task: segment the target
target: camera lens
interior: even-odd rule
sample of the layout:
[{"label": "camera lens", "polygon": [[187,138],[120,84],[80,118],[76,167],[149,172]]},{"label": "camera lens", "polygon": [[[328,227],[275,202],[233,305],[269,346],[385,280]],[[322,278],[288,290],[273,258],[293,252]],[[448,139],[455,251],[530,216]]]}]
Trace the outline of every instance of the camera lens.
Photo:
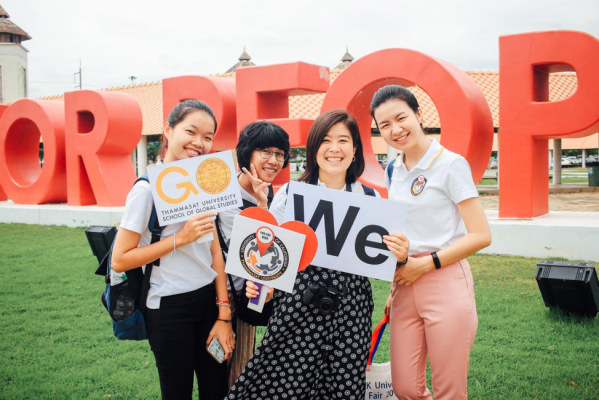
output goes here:
[{"label": "camera lens", "polygon": [[320,312],[324,315],[328,315],[334,312],[336,308],[334,299],[331,298],[327,296],[323,296],[323,297],[320,302],[319,307]]}]

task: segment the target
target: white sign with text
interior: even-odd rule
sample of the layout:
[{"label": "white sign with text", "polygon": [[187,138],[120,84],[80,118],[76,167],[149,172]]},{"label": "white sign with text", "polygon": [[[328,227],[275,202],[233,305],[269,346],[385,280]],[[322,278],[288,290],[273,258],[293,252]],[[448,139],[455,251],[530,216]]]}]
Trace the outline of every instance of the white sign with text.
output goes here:
[{"label": "white sign with text", "polygon": [[285,212],[284,221],[300,221],[309,225],[316,233],[318,240],[318,249],[311,265],[388,281],[392,281],[397,260],[382,241],[382,236],[392,232],[403,232],[406,210],[405,204],[358,193],[354,193],[290,181]]},{"label": "white sign with text", "polygon": [[186,221],[195,215],[210,211],[217,212],[241,206],[242,202],[239,184],[236,175],[236,166],[231,150],[187,159],[148,167],[148,174],[159,223],[163,226]]},{"label": "white sign with text", "polygon": [[258,282],[276,289],[291,293],[294,286],[305,240],[305,235],[241,215],[235,217],[226,265],[225,272],[254,282]]}]

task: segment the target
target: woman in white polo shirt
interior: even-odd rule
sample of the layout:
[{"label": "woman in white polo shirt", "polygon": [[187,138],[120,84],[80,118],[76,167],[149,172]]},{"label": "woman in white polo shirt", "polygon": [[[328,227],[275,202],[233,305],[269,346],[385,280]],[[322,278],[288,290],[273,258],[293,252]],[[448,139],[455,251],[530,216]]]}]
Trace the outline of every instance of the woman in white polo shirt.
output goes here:
[{"label": "woman in white polo shirt", "polygon": [[[197,239],[209,232],[215,232],[212,217],[216,216],[215,212],[198,214],[186,222],[175,223],[165,227],[158,242],[151,244],[151,233],[148,226],[153,207],[153,200],[149,182],[139,180],[128,194],[125,209],[113,250],[112,267],[115,272],[123,272],[160,258],[160,265],[152,269],[147,300],[146,325],[149,343],[155,357],[163,399],[192,399],[194,371],[197,377],[199,397],[203,399],[223,399],[227,391],[227,365],[217,363],[206,350],[207,345],[215,336],[226,351],[226,359],[230,357],[234,347],[230,307],[217,307],[217,303],[228,304],[228,297],[223,258],[218,240],[197,243]],[[175,107],[170,114],[164,128],[166,143],[165,163],[189,158],[209,153],[217,126],[213,112],[205,103],[195,100],[186,100]]]},{"label": "woman in white polo shirt", "polygon": [[467,161],[461,156],[446,149],[437,142],[426,137],[422,125],[422,118],[417,100],[408,89],[396,85],[390,85],[377,90],[371,103],[370,111],[386,143],[401,151],[401,155],[388,167],[385,177],[390,199],[403,202],[408,205],[405,234],[409,241],[398,246],[409,246],[408,258],[399,264],[385,311],[390,316],[391,338],[391,362],[394,393],[400,399],[433,399],[426,385],[427,356],[430,362],[435,399],[467,399],[467,379],[470,351],[473,344],[478,324],[471,271],[466,258],[491,243],[491,233]]}]

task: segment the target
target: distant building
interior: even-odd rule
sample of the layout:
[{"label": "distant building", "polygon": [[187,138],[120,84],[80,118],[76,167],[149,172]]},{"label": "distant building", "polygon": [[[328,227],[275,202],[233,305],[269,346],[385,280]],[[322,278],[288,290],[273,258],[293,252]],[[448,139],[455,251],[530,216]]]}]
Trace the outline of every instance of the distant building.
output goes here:
[{"label": "distant building", "polygon": [[239,56],[239,61],[228,70],[227,69],[226,73],[230,73],[235,72],[237,68],[241,67],[250,66],[254,66],[256,65],[249,60],[251,60],[251,56],[247,53],[244,45],[244,50],[240,57]]},{"label": "distant building", "polygon": [[[102,89],[130,94],[139,102],[142,112],[143,119],[142,142],[160,140],[164,125],[162,105],[162,82],[152,82],[112,88]],[[499,113],[499,73],[495,71],[464,71],[480,88],[487,101],[492,115],[495,134],[493,146],[493,151],[498,151]],[[289,97],[289,118],[310,118],[315,119],[320,113],[325,93],[296,96]],[[427,93],[417,86],[410,87],[418,101],[421,108],[424,127],[427,133],[438,137],[441,132],[441,121],[437,108]],[[549,101],[558,101],[566,99],[576,92],[577,84],[576,73],[550,73],[549,84]],[[561,146],[562,150],[583,149],[583,160],[588,149],[597,149],[599,144],[599,133],[587,137],[562,139]],[[378,132],[373,121],[371,142],[374,153],[381,159],[385,159],[388,154],[388,146]],[[250,60],[251,56],[244,50],[237,63],[224,73],[216,74],[215,76],[235,79],[237,67],[256,66]],[[350,65],[354,59],[347,51],[336,67],[330,70],[330,78],[332,83]],[[60,101],[64,100],[63,94],[42,99]],[[554,139],[548,142],[550,151],[553,149]],[[137,170],[143,170],[146,165],[139,165]],[[142,151],[147,147],[142,145],[137,148]],[[143,156],[137,160],[146,160]]]},{"label": "distant building", "polygon": [[28,96],[28,71],[27,56],[28,50],[21,43],[32,38],[28,34],[11,21],[9,16],[2,6],[0,6],[0,103],[9,103]]}]

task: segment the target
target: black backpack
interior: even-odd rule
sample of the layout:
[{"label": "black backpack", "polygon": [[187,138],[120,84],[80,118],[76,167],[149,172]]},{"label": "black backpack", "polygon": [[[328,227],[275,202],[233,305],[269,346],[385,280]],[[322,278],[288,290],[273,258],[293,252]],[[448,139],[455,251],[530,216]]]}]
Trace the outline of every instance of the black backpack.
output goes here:
[{"label": "black backpack", "polygon": [[[145,275],[141,266],[124,272],[123,281],[111,287],[111,265],[112,251],[114,244],[113,240],[110,250],[99,264],[95,274],[105,276],[106,287],[100,299],[111,317],[114,335],[121,340],[143,340],[147,339],[145,320],[147,297],[150,285],[150,278],[153,266],[160,266],[160,258],[146,265]],[[148,227],[152,235],[151,244],[158,242],[164,228],[159,225],[155,207],[153,205]],[[146,174],[136,180],[135,184],[140,181],[149,181]]]}]

